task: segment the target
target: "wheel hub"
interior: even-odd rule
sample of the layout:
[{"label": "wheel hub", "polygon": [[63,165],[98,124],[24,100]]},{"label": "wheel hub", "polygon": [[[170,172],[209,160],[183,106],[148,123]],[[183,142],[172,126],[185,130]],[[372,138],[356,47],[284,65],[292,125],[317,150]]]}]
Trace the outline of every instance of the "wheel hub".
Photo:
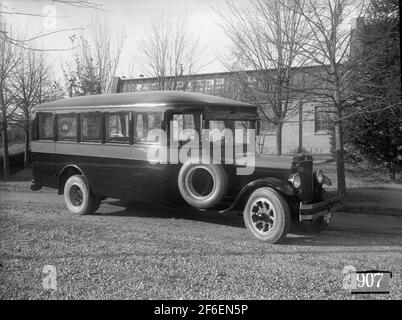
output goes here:
[{"label": "wheel hub", "polygon": [[276,217],[275,210],[272,204],[268,199],[264,198],[259,198],[252,204],[251,209],[250,216],[251,214],[251,220],[256,231],[264,235],[268,234],[272,229],[274,225]]},{"label": "wheel hub", "polygon": [[72,205],[77,206],[77,207],[81,205],[83,201],[83,195],[82,191],[80,187],[76,185],[73,185],[70,189],[69,193]]}]

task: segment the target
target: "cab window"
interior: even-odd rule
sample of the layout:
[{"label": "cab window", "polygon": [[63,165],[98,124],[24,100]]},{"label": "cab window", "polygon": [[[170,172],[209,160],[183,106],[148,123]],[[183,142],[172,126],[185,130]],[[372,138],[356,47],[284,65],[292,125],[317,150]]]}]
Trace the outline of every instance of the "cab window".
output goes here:
[{"label": "cab window", "polygon": [[251,143],[250,138],[251,138],[249,134],[248,135],[247,130],[252,129],[253,129],[253,125],[252,121],[234,121],[234,125],[235,133],[234,132],[235,139],[235,143],[247,144]]}]

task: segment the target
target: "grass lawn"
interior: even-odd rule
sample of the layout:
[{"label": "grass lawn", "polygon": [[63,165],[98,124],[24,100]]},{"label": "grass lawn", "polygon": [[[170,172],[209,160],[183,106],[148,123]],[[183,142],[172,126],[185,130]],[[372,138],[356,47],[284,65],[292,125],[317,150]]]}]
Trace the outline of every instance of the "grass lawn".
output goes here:
[{"label": "grass lawn", "polygon": [[[346,171],[347,195],[343,202],[342,211],[346,212],[397,215],[402,215],[402,174],[397,175],[395,182],[390,180],[388,172],[382,168],[370,166],[366,164],[354,165],[356,164],[346,164]],[[319,168],[332,180],[332,186],[328,189],[335,192],[337,188],[336,167],[334,162],[316,164],[314,168]]]}]

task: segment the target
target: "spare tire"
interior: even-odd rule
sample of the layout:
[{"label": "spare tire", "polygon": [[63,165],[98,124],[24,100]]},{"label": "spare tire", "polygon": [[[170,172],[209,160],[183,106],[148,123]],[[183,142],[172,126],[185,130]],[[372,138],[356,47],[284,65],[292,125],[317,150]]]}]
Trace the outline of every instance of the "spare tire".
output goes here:
[{"label": "spare tire", "polygon": [[222,166],[214,164],[204,164],[193,161],[188,161],[181,168],[178,175],[178,185],[181,195],[187,203],[193,207],[200,209],[208,209],[213,207],[219,203],[222,200],[226,193],[227,187],[227,176]]}]

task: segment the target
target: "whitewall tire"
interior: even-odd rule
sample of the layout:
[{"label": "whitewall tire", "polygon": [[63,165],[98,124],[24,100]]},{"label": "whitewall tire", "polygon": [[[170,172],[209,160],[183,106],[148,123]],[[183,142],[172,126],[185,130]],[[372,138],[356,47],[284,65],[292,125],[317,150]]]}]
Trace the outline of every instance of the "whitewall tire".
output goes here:
[{"label": "whitewall tire", "polygon": [[100,198],[92,194],[83,176],[81,175],[73,175],[68,178],[64,186],[64,199],[67,207],[70,212],[81,215],[90,214],[97,210],[99,206],[100,202]]}]

